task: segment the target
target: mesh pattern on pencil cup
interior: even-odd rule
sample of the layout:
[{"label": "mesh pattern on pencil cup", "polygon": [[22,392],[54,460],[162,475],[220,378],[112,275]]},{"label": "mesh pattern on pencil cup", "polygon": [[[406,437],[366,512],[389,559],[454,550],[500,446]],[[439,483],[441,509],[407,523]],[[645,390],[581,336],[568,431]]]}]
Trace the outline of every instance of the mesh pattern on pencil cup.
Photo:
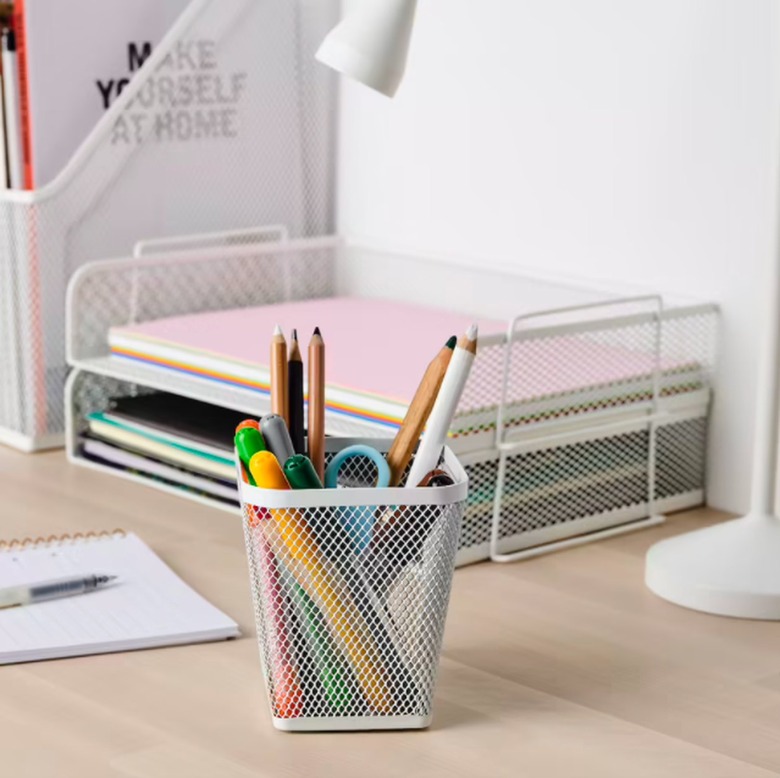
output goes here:
[{"label": "mesh pattern on pencil cup", "polygon": [[[243,503],[244,528],[260,650],[273,718],[286,721],[286,729],[313,728],[294,724],[316,721],[315,729],[382,728],[392,726],[426,726],[430,713],[464,503],[460,501],[445,505],[378,505],[269,508]],[[296,492],[289,492],[290,502],[294,502]]]}]

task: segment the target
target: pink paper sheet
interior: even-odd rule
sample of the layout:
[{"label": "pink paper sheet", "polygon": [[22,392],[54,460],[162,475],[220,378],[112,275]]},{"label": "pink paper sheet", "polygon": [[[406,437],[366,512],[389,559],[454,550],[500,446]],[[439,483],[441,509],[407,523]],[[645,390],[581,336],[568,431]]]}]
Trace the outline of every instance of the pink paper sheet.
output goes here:
[{"label": "pink paper sheet", "polygon": [[[331,384],[408,403],[415,391],[426,367],[451,335],[461,336],[474,320],[471,316],[403,303],[357,298],[325,298],[168,318],[126,327],[112,328],[112,333],[139,336],[184,349],[254,365],[268,367],[270,342],[275,324],[282,326],[289,343],[292,328],[296,326],[304,361],[309,340],[315,327],[319,326],[326,344],[327,382]],[[506,332],[507,324],[501,321],[479,319],[480,336]]]}]

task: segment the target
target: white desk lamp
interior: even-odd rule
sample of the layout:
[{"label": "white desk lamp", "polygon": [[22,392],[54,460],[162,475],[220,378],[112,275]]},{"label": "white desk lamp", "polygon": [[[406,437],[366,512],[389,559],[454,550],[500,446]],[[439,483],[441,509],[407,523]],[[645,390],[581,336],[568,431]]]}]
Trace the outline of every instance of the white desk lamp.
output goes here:
[{"label": "white desk lamp", "polygon": [[347,15],[328,35],[317,52],[316,58],[336,71],[352,78],[389,97],[393,97],[403,77],[415,15],[417,0],[360,0],[353,12]]},{"label": "white desk lamp", "polygon": [[753,463],[753,475],[750,513],[744,517],[662,541],[653,546],[647,553],[645,576],[647,586],[658,595],[679,605],[716,614],[746,618],[780,620],[780,519],[775,512],[778,457],[778,432],[780,419],[780,264],[773,262],[767,286],[768,300],[759,378]]},{"label": "white desk lamp", "polygon": [[[649,550],[646,560],[646,584],[654,593],[679,605],[713,613],[738,617],[780,620],[780,520],[774,512],[777,464],[777,437],[780,419],[780,269],[774,266],[769,291],[771,296],[759,384],[751,512],[745,517],[662,541]],[[361,0],[353,11],[326,38],[316,56],[324,64],[392,98],[403,78],[416,7],[416,0]]]}]

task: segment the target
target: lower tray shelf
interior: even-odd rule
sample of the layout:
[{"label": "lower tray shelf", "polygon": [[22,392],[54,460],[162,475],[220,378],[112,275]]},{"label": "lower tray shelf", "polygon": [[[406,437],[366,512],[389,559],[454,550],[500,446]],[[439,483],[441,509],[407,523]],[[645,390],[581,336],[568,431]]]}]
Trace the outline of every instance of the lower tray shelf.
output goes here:
[{"label": "lower tray shelf", "polygon": [[[708,397],[701,397],[687,406],[676,399],[669,403],[668,418],[655,429],[655,454],[650,456],[650,427],[640,418],[619,433],[578,427],[568,439],[560,437],[560,428],[556,428],[556,445],[546,443],[539,429],[519,453],[508,455],[500,498],[496,500],[500,452],[494,447],[461,455],[470,483],[469,501],[462,526],[457,561],[458,566],[490,559],[494,514],[498,511],[498,555],[526,551],[531,555],[554,549],[576,537],[581,543],[620,531],[646,526],[646,518],[699,505],[704,501]],[[147,476],[93,461],[84,456],[80,440],[86,414],[106,409],[112,397],[154,391],[156,387],[144,385],[114,376],[77,370],[69,377],[66,395],[68,457],[73,463],[148,486],[240,516],[237,492],[235,504]],[[256,416],[263,411],[244,404],[236,408]],[[208,402],[190,387],[187,395]],[[651,478],[655,498],[650,502],[648,487]],[[458,453],[457,438],[450,444]],[[328,430],[342,436],[342,430]]]}]

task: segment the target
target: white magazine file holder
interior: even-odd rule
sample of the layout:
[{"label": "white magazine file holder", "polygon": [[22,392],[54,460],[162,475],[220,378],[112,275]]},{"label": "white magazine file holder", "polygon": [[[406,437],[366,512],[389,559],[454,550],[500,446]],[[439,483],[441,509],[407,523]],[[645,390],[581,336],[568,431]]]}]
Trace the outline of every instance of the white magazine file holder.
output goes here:
[{"label": "white magazine file holder", "polygon": [[[131,253],[137,241],[198,233],[247,230],[259,224],[282,224],[293,238],[332,231],[332,147],[334,136],[334,75],[313,60],[317,45],[338,18],[337,0],[193,0],[57,178],[39,190],[0,192],[0,441],[28,451],[62,444],[64,425],[63,390],[66,373],[64,328],[66,284],[77,269],[88,262]],[[179,56],[183,48],[204,43],[208,56],[189,58]],[[210,85],[194,92],[195,81]]]}]

